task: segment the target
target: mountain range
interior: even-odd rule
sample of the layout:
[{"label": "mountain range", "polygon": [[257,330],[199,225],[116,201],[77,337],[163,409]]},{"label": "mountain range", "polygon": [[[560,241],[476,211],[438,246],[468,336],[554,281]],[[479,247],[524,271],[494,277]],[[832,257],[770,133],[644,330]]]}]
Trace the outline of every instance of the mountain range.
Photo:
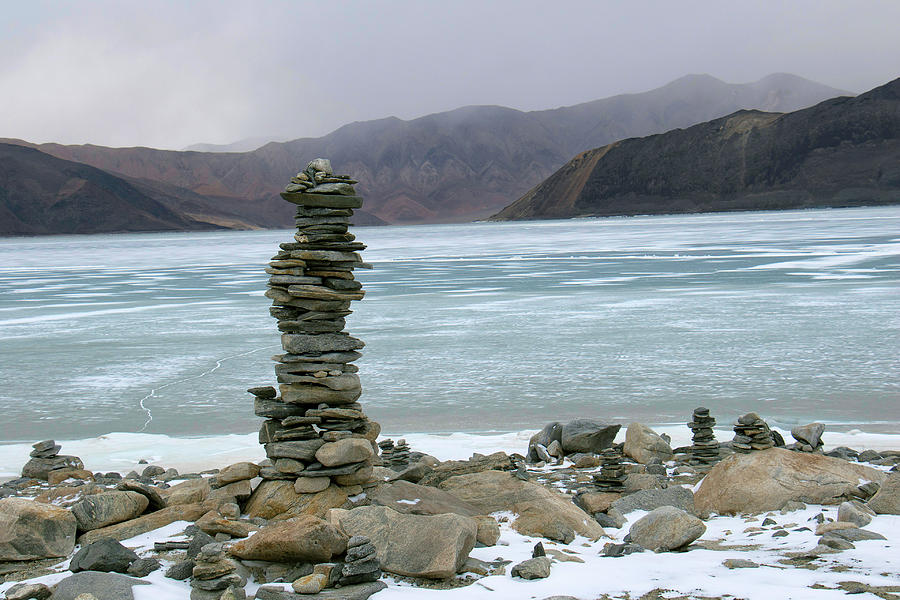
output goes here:
[{"label": "mountain range", "polygon": [[[366,208],[355,217],[356,224],[460,222],[486,218],[509,204],[566,163],[575,154],[624,138],[649,135],[699,123],[747,108],[780,111],[796,110],[846,92],[787,74],[775,74],[749,84],[728,84],[707,75],[689,75],[648,93],[628,94],[557,109],[527,112],[496,106],[471,106],[406,121],[394,117],[348,124],[323,137],[269,143],[249,152],[166,151],[149,148],[111,148],[93,145],[32,144],[19,140],[1,140],[8,144],[30,147],[57,159],[92,166],[128,184],[141,195],[133,199],[151,199],[181,219],[177,222],[157,211],[159,229],[248,228],[291,227],[293,214],[277,195],[285,183],[313,157],[329,157],[338,170],[360,180],[356,190],[366,198]],[[22,215],[22,197],[14,207],[0,194],[0,234],[61,232],[41,210]],[[76,232],[118,231],[106,218],[94,223],[80,219]],[[105,211],[115,211],[133,200],[104,195]],[[59,190],[43,188],[45,206],[52,194],[66,195],[65,180],[51,177],[63,187]],[[139,220],[128,230],[153,228],[152,220]],[[34,155],[27,164],[36,166]]]},{"label": "mountain range", "polygon": [[841,207],[900,203],[900,78],[856,97],[837,97],[788,114],[747,110],[687,128],[642,138],[625,139],[579,154],[553,175],[494,216],[495,220],[537,219],[597,216],[826,207]]}]

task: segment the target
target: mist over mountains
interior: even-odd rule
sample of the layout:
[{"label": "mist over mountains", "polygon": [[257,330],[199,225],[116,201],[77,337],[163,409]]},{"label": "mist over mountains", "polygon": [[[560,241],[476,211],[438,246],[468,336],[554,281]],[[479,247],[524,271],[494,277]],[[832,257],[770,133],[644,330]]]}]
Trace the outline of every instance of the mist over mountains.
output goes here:
[{"label": "mist over mountains", "polygon": [[[744,109],[787,112],[848,93],[791,75],[776,74],[748,84],[728,84],[707,75],[690,75],[646,93],[622,95],[557,109],[528,112],[497,106],[471,106],[406,121],[394,118],[348,124],[323,137],[270,143],[249,152],[166,151],[147,148],[112,148],[90,145],[29,144],[20,140],[0,140],[12,144],[29,146],[51,157],[91,166],[125,182],[145,198],[155,201],[170,213],[150,211],[159,219],[137,219],[127,230],[290,227],[294,215],[277,195],[285,183],[313,157],[329,157],[337,170],[359,179],[358,192],[366,198],[366,208],[355,217],[356,224],[458,222],[486,218],[512,203],[580,152],[629,137],[643,136],[686,127]],[[42,206],[52,207],[53,197],[66,198],[70,179],[62,176],[46,179],[57,182],[60,188],[17,186],[15,204],[0,190],[0,235],[62,232],[38,211],[22,212],[28,203],[26,191],[32,189]],[[121,231],[107,220],[80,220],[76,232]],[[94,202],[105,204],[104,211],[116,211],[130,202],[116,194],[106,194]],[[37,168],[34,156],[9,177],[34,178],[26,169]],[[43,168],[49,168],[60,163],[45,162]]]},{"label": "mist over mountains", "polygon": [[649,137],[626,139],[579,154],[546,180],[492,218],[496,220],[507,220],[721,211],[841,207],[900,203],[900,78],[856,97],[840,97],[824,101],[812,107],[785,114],[745,109],[719,119]]}]

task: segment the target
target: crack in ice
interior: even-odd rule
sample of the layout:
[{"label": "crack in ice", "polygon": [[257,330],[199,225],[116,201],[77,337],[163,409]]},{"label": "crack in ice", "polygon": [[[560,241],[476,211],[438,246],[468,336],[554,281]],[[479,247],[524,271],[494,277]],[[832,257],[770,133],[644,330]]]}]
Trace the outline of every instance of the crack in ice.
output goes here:
[{"label": "crack in ice", "polygon": [[151,409],[146,406],[145,401],[157,396],[157,391],[176,385],[201,378],[212,373],[221,367],[222,363],[228,360],[248,355],[265,349],[280,348],[280,346],[272,346],[268,345],[263,347],[258,348],[241,353],[216,359],[215,366],[199,374],[179,380],[167,383],[156,388],[152,388],[148,394],[139,400],[139,406],[146,414],[147,418],[144,424],[136,431],[139,433],[145,431],[153,419],[152,413]]}]

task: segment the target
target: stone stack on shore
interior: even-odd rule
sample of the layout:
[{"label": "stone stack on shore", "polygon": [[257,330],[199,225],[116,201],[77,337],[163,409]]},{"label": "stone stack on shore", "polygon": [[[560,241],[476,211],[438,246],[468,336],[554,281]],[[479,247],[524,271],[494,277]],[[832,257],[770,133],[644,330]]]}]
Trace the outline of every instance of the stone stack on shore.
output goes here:
[{"label": "stone stack on shore", "polygon": [[718,442],[715,438],[713,429],[716,424],[715,418],[711,417],[707,407],[698,407],[693,411],[692,419],[687,425],[692,430],[691,464],[696,465],[711,465],[717,463],[720,457]]},{"label": "stone stack on shore", "polygon": [[274,301],[269,313],[277,319],[284,353],[273,357],[278,388],[260,387],[249,390],[255,397],[255,413],[266,419],[258,435],[270,462],[259,472],[264,479],[295,479],[297,493],[318,491],[333,483],[350,486],[370,483],[376,450],[374,444],[381,427],[367,418],[360,405],[361,385],[354,362],[365,343],[343,331],[351,301],[364,298],[362,287],[353,274],[355,268],[370,268],[357,253],[365,248],[348,230],[354,209],[362,207],[362,198],[355,196],[354,181],[343,175],[334,175],[329,160],[319,158],[309,163],[306,169],[292,178],[281,197],[298,206],[295,220],[297,231],[293,241],[280,244],[280,250],[272,259],[266,272],[270,275],[266,296]]},{"label": "stone stack on shore", "polygon": [[23,477],[47,480],[51,471],[74,470],[81,470],[84,466],[82,461],[78,456],[64,455],[60,454],[62,447],[53,440],[46,440],[33,444],[30,459],[23,467],[22,472]]},{"label": "stone stack on shore", "polygon": [[735,435],[732,441],[732,447],[735,452],[746,453],[753,451],[765,450],[776,445],[772,432],[766,422],[760,417],[756,413],[750,412],[738,418],[734,425],[734,429]]},{"label": "stone stack on shore", "polygon": [[614,448],[606,448],[600,452],[601,466],[601,471],[593,476],[593,482],[597,489],[602,492],[622,492],[624,488],[624,484],[626,477],[625,469],[622,463],[623,454]]}]

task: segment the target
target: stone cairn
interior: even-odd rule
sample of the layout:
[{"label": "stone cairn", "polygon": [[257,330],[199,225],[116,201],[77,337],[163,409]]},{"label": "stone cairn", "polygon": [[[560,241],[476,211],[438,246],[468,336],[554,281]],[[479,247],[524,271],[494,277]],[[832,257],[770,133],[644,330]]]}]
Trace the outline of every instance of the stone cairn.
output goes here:
[{"label": "stone cairn", "polygon": [[763,450],[774,447],[776,445],[773,433],[766,422],[760,417],[756,413],[750,412],[738,418],[734,425],[734,429],[735,435],[732,441],[732,447],[735,452],[748,453],[754,450]]},{"label": "stone cairn", "polygon": [[33,450],[30,454],[30,459],[24,466],[22,472],[23,477],[47,480],[50,472],[62,469],[83,469],[83,463],[80,457],[60,454],[62,447],[53,440],[46,440],[33,444]]},{"label": "stone cairn", "polygon": [[601,471],[593,476],[594,484],[599,491],[604,492],[623,492],[624,484],[626,477],[625,468],[622,464],[622,454],[614,448],[606,448],[600,453],[601,465]]},{"label": "stone cairn", "polygon": [[283,243],[266,270],[270,277],[266,296],[274,301],[269,313],[278,321],[284,353],[273,357],[279,390],[270,386],[248,389],[255,397],[255,414],[266,419],[261,428],[258,441],[264,445],[268,460],[259,473],[265,479],[294,480],[297,493],[310,493],[326,489],[332,482],[347,487],[371,483],[375,456],[374,442],[381,428],[367,418],[357,400],[362,393],[357,367],[351,363],[361,357],[362,341],[343,332],[351,301],[363,299],[364,293],[353,275],[354,268],[372,268],[356,253],[366,247],[348,232],[353,209],[362,207],[362,198],[356,196],[350,176],[334,174],[329,160],[319,158],[309,163],[305,170],[292,178],[281,198],[298,206],[295,220],[297,231],[292,242]]},{"label": "stone cairn", "polygon": [[237,572],[238,566],[235,562],[227,558],[222,543],[211,543],[202,547],[193,567],[191,583],[192,590],[191,595],[191,600],[219,599],[222,595],[223,591],[229,588],[234,592],[239,590],[238,594],[243,598],[243,588],[246,583],[246,578]]},{"label": "stone cairn", "polygon": [[709,413],[709,409],[704,407],[698,407],[693,412],[691,421],[687,424],[692,432],[691,463],[695,465],[710,465],[719,461],[719,446],[713,431],[716,421]]},{"label": "stone cairn", "polygon": [[379,561],[376,555],[376,549],[368,537],[362,536],[354,536],[349,539],[345,560],[341,568],[341,575],[338,583],[342,586],[361,583],[377,581],[382,575]]}]

